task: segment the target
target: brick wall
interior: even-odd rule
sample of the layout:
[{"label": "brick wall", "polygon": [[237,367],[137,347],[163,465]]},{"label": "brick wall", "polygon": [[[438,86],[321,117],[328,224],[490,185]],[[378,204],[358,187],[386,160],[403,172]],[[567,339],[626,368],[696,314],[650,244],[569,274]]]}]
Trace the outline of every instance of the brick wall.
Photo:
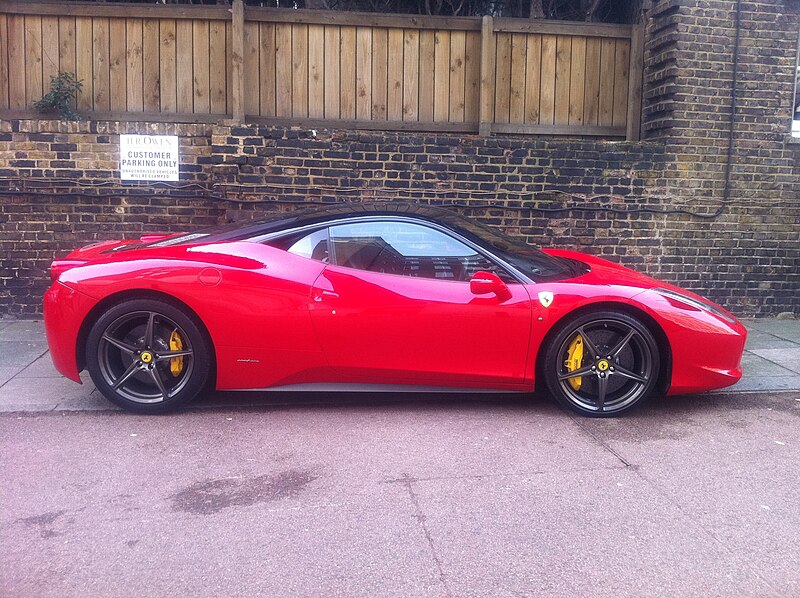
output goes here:
[{"label": "brick wall", "polygon": [[[782,311],[800,312],[800,145],[788,138],[792,115],[800,22],[800,2],[793,0],[761,0],[753,1],[719,0],[656,0],[648,11],[646,40],[643,127],[647,139],[663,143],[670,162],[665,175],[669,195],[687,206],[704,201],[725,210],[719,218],[709,222],[666,222],[659,237],[666,257],[661,269],[665,277],[679,278],[700,273],[702,278],[712,277],[699,285],[715,287],[710,294],[739,313],[772,314]],[[739,43],[736,51],[736,6],[740,9]],[[712,272],[704,273],[709,257],[719,258]]]},{"label": "brick wall", "polygon": [[[728,147],[732,94],[735,2],[666,0],[654,3],[648,10],[643,128],[645,139],[639,142],[537,137],[480,137],[449,134],[394,133],[199,124],[27,121],[0,121],[0,313],[30,314],[39,312],[50,259],[89,241],[163,231],[186,230],[217,222],[253,217],[271,210],[292,210],[307,202],[401,199],[458,205],[461,212],[545,246],[571,247],[606,257],[709,296],[740,315],[767,315],[785,311],[800,312],[800,146],[787,141],[800,13],[800,1],[743,2],[734,138],[728,167]],[[121,184],[117,174],[119,133],[177,134],[181,139],[181,182],[175,185]]]}]

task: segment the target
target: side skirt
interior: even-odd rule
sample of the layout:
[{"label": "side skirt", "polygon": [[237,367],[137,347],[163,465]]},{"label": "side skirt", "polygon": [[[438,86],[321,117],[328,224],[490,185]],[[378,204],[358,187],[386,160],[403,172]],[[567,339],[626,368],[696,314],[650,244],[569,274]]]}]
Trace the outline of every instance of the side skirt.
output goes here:
[{"label": "side skirt", "polygon": [[269,392],[284,392],[288,391],[297,392],[334,392],[395,393],[449,393],[472,394],[522,394],[532,392],[528,389],[515,390],[503,389],[464,388],[460,387],[389,384],[336,383],[301,383],[262,388],[246,389],[246,391]]}]

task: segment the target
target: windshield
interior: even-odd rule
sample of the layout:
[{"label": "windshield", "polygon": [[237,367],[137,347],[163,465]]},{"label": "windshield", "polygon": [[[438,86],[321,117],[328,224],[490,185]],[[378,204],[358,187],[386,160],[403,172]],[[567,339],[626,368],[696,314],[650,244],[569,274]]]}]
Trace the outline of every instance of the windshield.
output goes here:
[{"label": "windshield", "polygon": [[493,254],[507,262],[525,275],[536,281],[550,280],[578,275],[586,271],[585,265],[576,263],[572,260],[551,256],[518,238],[504,236],[493,229],[476,221],[448,211],[442,211],[447,215],[436,219],[446,224],[465,237],[491,250]]}]

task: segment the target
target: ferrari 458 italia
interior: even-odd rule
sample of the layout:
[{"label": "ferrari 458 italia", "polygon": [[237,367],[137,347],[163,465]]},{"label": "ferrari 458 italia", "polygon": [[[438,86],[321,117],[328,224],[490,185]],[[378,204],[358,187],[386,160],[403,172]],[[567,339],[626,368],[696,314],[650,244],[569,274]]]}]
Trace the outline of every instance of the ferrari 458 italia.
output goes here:
[{"label": "ferrari 458 italia", "polygon": [[183,234],[146,236],[139,240],[108,241],[86,246],[52,263],[52,285],[44,300],[46,330],[53,360],[60,373],[80,383],[80,371],[87,369],[96,387],[113,403],[137,413],[162,413],[186,404],[208,387],[224,390],[249,389],[475,389],[528,392],[544,388],[565,407],[591,417],[623,414],[653,394],[693,393],[733,385],[741,376],[741,359],[747,331],[730,313],[702,297],[599,258],[572,251],[534,248],[444,209],[401,203],[347,204],[274,216],[270,219]]}]

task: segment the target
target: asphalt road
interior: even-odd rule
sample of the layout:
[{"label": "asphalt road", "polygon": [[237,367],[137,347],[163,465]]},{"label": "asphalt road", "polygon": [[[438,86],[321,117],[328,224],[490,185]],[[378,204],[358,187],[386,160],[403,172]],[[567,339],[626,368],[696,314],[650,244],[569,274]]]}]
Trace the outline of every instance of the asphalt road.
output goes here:
[{"label": "asphalt road", "polygon": [[506,597],[519,596],[800,596],[800,393],[705,395],[659,400],[620,420],[590,420],[571,417],[541,399],[474,397],[427,398],[390,397],[367,403],[365,397],[253,397],[244,408],[223,396],[212,406],[164,417],[141,417],[115,412],[73,412],[0,415],[0,593],[3,597],[290,596]]}]

